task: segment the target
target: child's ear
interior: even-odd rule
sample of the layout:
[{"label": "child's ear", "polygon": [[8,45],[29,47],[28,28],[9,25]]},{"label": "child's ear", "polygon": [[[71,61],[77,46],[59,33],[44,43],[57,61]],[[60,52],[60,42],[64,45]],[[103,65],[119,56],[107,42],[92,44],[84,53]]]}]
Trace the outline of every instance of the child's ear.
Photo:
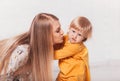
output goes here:
[{"label": "child's ear", "polygon": [[81,41],[85,42],[87,39],[88,38],[85,38]]}]

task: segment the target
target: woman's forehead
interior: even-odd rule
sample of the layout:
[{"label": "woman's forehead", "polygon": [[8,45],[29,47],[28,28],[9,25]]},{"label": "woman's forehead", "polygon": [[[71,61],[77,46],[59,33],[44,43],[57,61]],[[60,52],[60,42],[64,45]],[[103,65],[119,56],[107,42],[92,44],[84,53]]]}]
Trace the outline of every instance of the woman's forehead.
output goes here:
[{"label": "woman's forehead", "polygon": [[61,26],[59,22],[60,21],[55,20],[52,24],[53,24],[53,29],[55,30],[60,28]]}]

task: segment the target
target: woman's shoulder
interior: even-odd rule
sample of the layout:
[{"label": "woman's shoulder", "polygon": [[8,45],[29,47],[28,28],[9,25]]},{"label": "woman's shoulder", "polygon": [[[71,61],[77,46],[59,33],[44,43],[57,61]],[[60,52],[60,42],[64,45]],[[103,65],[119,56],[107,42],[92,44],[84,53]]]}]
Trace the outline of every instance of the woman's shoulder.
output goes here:
[{"label": "woman's shoulder", "polygon": [[16,51],[19,53],[24,52],[28,52],[30,48],[31,47],[27,44],[21,44],[23,45],[18,45],[15,50]]},{"label": "woman's shoulder", "polygon": [[17,59],[18,60],[19,59],[23,59],[28,58],[30,49],[30,46],[27,44],[21,44],[23,45],[18,45],[14,51],[13,50],[11,58],[14,58],[14,60]]},{"label": "woman's shoulder", "polygon": [[18,45],[17,48],[25,49],[29,49],[30,46],[27,44],[20,44],[22,45]]},{"label": "woman's shoulder", "polygon": [[17,46],[15,50],[13,51],[9,61],[8,66],[7,73],[9,73],[14,72],[25,64],[26,64],[27,61],[29,56],[29,45],[25,44]]}]

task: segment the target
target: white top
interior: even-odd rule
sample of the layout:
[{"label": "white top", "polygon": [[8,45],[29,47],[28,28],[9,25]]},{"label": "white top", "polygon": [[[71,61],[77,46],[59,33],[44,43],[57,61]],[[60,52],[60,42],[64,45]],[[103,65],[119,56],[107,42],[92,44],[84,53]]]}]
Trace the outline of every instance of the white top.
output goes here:
[{"label": "white top", "polygon": [[[8,65],[7,71],[6,71],[8,74],[12,72],[14,73],[14,72],[26,63],[28,59],[29,49],[29,45],[25,44],[24,45],[20,45],[12,52]],[[3,70],[1,74],[4,74],[4,70]]]}]

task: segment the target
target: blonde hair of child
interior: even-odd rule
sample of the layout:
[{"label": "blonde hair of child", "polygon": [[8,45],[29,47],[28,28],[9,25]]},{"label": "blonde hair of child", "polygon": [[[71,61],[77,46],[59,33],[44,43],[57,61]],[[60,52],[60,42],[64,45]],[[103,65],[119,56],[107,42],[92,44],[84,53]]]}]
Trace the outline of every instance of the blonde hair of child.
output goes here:
[{"label": "blonde hair of child", "polygon": [[79,16],[74,19],[72,21],[70,25],[70,28],[75,28],[77,30],[81,31],[82,35],[85,39],[82,41],[86,41],[89,37],[90,39],[92,35],[92,25],[90,21],[85,17],[81,16]]}]

